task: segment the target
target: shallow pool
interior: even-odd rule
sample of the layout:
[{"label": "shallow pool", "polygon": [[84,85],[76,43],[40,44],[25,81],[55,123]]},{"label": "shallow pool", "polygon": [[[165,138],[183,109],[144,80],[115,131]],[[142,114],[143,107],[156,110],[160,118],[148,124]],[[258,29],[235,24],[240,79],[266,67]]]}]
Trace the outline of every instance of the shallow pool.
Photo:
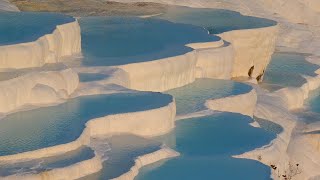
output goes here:
[{"label": "shallow pool", "polygon": [[275,21],[262,18],[241,15],[240,13],[233,11],[218,9],[195,8],[181,7],[177,6],[173,6],[168,8],[167,12],[159,16],[154,17],[168,20],[174,22],[181,23],[190,24],[203,27],[207,29],[211,34],[217,34],[222,33],[228,31],[243,29],[249,29],[265,27],[277,25]]},{"label": "shallow pool", "polygon": [[310,92],[309,96],[305,101],[305,109],[302,109],[302,111],[298,111],[297,114],[300,118],[300,120],[304,121],[306,123],[313,123],[319,121],[320,121],[320,88]]},{"label": "shallow pool", "polygon": [[121,65],[131,63],[149,61],[184,54],[193,50],[192,49],[183,45],[190,43],[197,42],[217,41],[221,39],[216,36],[208,35],[207,31],[203,28],[190,25],[173,23],[168,21],[156,19],[147,19],[131,17],[89,17],[85,18],[81,18],[79,22],[80,22],[82,37],[82,50],[84,57],[82,61],[82,65],[87,66],[102,66]]},{"label": "shallow pool", "polygon": [[132,135],[117,135],[106,139],[103,141],[107,141],[111,149],[107,154],[108,158],[103,164],[103,169],[99,172],[95,174],[90,175],[81,179],[82,180],[97,180],[95,179],[106,180],[115,178],[129,171],[132,166],[134,165],[134,161],[137,157],[157,151],[161,148],[161,143],[153,140],[140,137]]},{"label": "shallow pool", "polygon": [[47,171],[53,169],[66,167],[92,158],[94,157],[94,151],[88,147],[84,147],[77,150],[66,153],[60,156],[58,156],[47,158],[43,158],[35,160],[24,162],[15,163],[7,165],[3,164],[0,169],[0,177],[2,176],[3,177],[16,174],[28,174],[33,173],[31,174]]},{"label": "shallow pool", "polygon": [[75,21],[73,17],[61,14],[53,13],[44,13],[36,12],[38,13],[28,12],[0,12],[0,46],[34,41],[43,35],[48,34],[53,32],[57,25],[68,23]]},{"label": "shallow pool", "polygon": [[158,141],[163,141],[172,148],[181,153],[181,157],[159,162],[143,168],[136,179],[213,179],[244,179],[248,180],[263,179],[270,179],[270,168],[256,161],[241,159],[235,159],[230,156],[240,154],[245,152],[267,144],[277,136],[260,128],[255,128],[249,125],[253,121],[250,117],[229,113],[222,113],[209,116],[178,121],[176,124],[176,129],[170,134],[157,138]]},{"label": "shallow pool", "polygon": [[78,74],[79,76],[79,80],[80,82],[84,82],[97,81],[102,80],[108,77],[109,76],[105,74],[93,73],[80,73]]},{"label": "shallow pool", "polygon": [[83,130],[87,121],[96,118],[105,116],[111,114],[140,111],[161,107],[166,105],[172,101],[172,96],[159,93],[140,92],[142,93],[137,93],[105,95],[85,96],[69,100],[65,103],[56,106],[40,108],[28,111],[15,113],[8,116],[0,120],[0,155],[7,155],[19,153],[70,142],[79,137]]},{"label": "shallow pool", "polygon": [[317,74],[313,72],[319,68],[319,66],[310,63],[305,60],[305,55],[301,54],[291,53],[275,53],[272,57],[272,59],[266,70],[262,84],[262,86],[268,88],[266,89],[275,90],[280,89],[284,87],[299,87],[307,81],[301,75],[314,76]]},{"label": "shallow pool", "polygon": [[192,113],[206,109],[205,104],[206,100],[219,98],[226,97],[232,95],[236,95],[249,92],[252,88],[245,84],[227,80],[202,79],[198,79],[192,83],[182,87],[167,91],[166,93],[171,94],[175,98],[177,106],[177,115]]}]

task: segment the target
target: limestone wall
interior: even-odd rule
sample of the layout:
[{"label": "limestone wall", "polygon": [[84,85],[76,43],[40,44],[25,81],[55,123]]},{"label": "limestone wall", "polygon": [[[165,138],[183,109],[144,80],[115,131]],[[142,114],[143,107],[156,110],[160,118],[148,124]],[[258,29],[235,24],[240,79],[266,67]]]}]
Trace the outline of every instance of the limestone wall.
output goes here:
[{"label": "limestone wall", "polygon": [[196,67],[197,65],[197,78],[205,78],[226,79],[231,79],[232,75],[232,72],[234,64],[234,50],[233,46],[229,43],[225,43],[223,46],[215,48],[208,48],[198,49],[196,50],[197,62]]},{"label": "limestone wall", "polygon": [[237,30],[225,32],[218,35],[226,41],[230,42],[234,46],[235,55],[233,67],[233,71],[232,75],[233,77],[248,76],[249,69],[254,66],[253,72],[252,73],[252,77],[256,77],[263,73],[270,61],[273,53],[275,49],[276,38],[278,34],[278,25],[269,27],[262,28]]},{"label": "limestone wall", "polygon": [[275,92],[275,93],[283,102],[285,106],[289,109],[295,109],[300,108],[304,106],[304,102],[309,96],[309,92],[316,89],[320,87],[320,75],[318,75],[314,77],[305,77],[305,78],[307,82],[300,87],[294,88],[296,87],[289,87],[281,89]]},{"label": "limestone wall", "polygon": [[238,113],[252,117],[255,109],[257,100],[257,96],[255,91],[253,88],[251,91],[245,94],[236,95],[218,99],[215,99],[207,100],[205,105],[210,109],[220,111]]},{"label": "limestone wall", "polygon": [[50,34],[45,35],[41,37],[37,40],[32,42],[16,44],[12,45],[0,46],[0,69],[9,69],[11,68],[16,69],[34,67],[39,67],[47,63],[55,63],[60,61],[62,56],[69,56],[81,52],[81,38],[80,27],[77,21],[57,26],[55,30]]},{"label": "limestone wall", "polygon": [[138,90],[151,91],[164,91],[185,85],[190,83],[194,81],[196,77],[196,65],[197,61],[195,51],[190,52],[182,55],[152,61],[136,63],[124,65],[119,67],[128,73],[129,83],[129,88]]},{"label": "limestone wall", "polygon": [[62,98],[67,98],[78,87],[79,79],[77,73],[70,69],[65,69],[67,70],[58,71],[38,72],[29,74],[5,81],[0,81],[0,113],[7,113],[16,109],[24,105],[31,104],[40,104],[55,103]]}]

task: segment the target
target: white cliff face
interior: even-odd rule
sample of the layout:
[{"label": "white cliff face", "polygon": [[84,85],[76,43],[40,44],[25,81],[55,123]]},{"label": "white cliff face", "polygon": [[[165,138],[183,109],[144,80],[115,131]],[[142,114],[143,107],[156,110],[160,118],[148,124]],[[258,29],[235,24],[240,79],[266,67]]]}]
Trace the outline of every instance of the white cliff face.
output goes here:
[{"label": "white cliff face", "polygon": [[81,52],[81,40],[80,27],[77,21],[66,24],[60,25],[59,24],[56,28],[51,34],[44,35],[37,40],[33,42],[24,43],[16,44],[12,45],[0,46],[0,69],[17,69],[33,67],[38,67],[42,66],[47,63],[56,63],[60,61],[62,57],[71,55],[76,54]]},{"label": "white cliff face", "polygon": [[231,43],[225,43],[225,44],[219,47],[213,48],[206,48],[196,49],[197,63],[196,65],[197,69],[197,78],[205,78],[226,79],[231,79],[234,63],[234,49]]},{"label": "white cliff face", "polygon": [[275,49],[276,40],[278,33],[278,25],[274,26],[262,28],[252,29],[237,30],[226,32],[218,35],[233,45],[234,49],[234,61],[233,68],[232,77],[240,77],[242,76],[247,77],[249,73],[250,68],[253,67],[253,70],[251,76],[255,78],[264,73],[265,70],[271,59],[271,57]]},{"label": "white cliff face", "polygon": [[[124,65],[118,67],[126,71],[128,75],[129,88],[138,90],[157,91],[164,91],[185,85],[190,83],[194,81],[196,77],[196,65],[197,61],[196,56],[194,51],[178,56],[171,57],[153,61],[137,63]],[[139,71],[136,69],[141,69]]]},{"label": "white cliff face", "polygon": [[78,86],[79,80],[77,73],[70,69],[65,69],[67,70],[32,73],[12,79],[5,81],[0,81],[0,113],[7,113],[28,104],[33,104],[31,105],[54,103],[71,95]]},{"label": "white cliff face", "polygon": [[7,0],[0,0],[0,12],[3,11],[19,11],[19,9],[14,5]]}]

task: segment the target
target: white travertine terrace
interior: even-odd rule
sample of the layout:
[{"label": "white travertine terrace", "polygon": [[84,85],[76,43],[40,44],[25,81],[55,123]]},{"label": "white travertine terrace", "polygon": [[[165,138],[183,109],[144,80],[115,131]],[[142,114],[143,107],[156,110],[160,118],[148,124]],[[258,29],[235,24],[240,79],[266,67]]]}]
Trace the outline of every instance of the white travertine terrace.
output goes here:
[{"label": "white travertine terrace", "polygon": [[143,167],[144,166],[151,164],[164,159],[171,158],[179,156],[179,153],[169,148],[165,147],[164,147],[159,150],[155,152],[141,156],[135,159],[135,165],[127,172],[118,177],[111,179],[114,180],[132,180],[138,175],[139,171],[139,169]]},{"label": "white travertine terrace", "polygon": [[254,112],[256,105],[257,100],[257,96],[255,91],[253,88],[249,93],[241,94],[218,99],[215,99],[207,100],[205,104],[208,108],[213,110],[227,112],[239,113],[245,115],[252,117],[253,117]]},{"label": "white travertine terrace", "polygon": [[56,63],[60,61],[62,57],[67,56],[73,55],[81,52],[81,41],[80,26],[76,20],[73,22],[57,26],[55,30],[51,34],[47,34],[37,39],[36,41],[11,45],[0,46],[0,69],[17,69],[34,67],[38,67],[42,66],[47,63]]},{"label": "white travertine terrace", "polygon": [[272,55],[275,49],[275,45],[278,32],[278,25],[268,27],[252,29],[237,30],[229,31],[217,35],[226,41],[230,42],[234,46],[235,55],[233,67],[232,77],[244,77],[248,76],[248,72],[251,67],[254,67],[251,77],[255,78],[264,73],[264,71],[269,63]]},{"label": "white travertine terrace", "polygon": [[[263,92],[256,87],[258,94],[258,103],[254,115],[261,118],[268,119],[284,127],[284,131],[278,135],[278,137],[269,145],[238,156],[237,157],[254,159],[257,160],[259,156],[263,158],[261,161],[267,165],[273,164],[277,166],[280,171],[287,171],[289,162],[293,164],[299,163],[302,173],[296,176],[297,179],[306,179],[319,178],[320,158],[320,150],[319,145],[320,139],[319,134],[314,134],[310,133],[310,126],[305,126],[301,123],[299,123],[298,117],[290,112],[291,110],[304,107],[304,100],[308,98],[309,92],[320,87],[320,76],[318,75],[314,77],[305,77],[307,82],[300,87],[294,88],[284,88],[272,93],[267,93]],[[276,180],[277,176],[274,170],[272,175]],[[318,69],[315,73],[319,74]]]},{"label": "white travertine terrace", "polygon": [[37,72],[28,74],[12,79],[5,81],[0,81],[0,113],[7,113],[23,106],[31,104],[33,105],[38,104],[44,104],[55,103],[61,99],[65,99],[66,98],[73,93],[78,86],[79,80],[77,73],[70,69],[67,69],[59,71]]},{"label": "white travertine terrace", "polygon": [[[251,67],[254,66],[253,70],[252,77],[256,77],[264,73],[265,68],[269,63],[272,55],[275,49],[275,44],[278,31],[278,25],[274,26],[254,29],[246,29],[227,32],[219,35],[224,39],[226,39],[232,43],[226,42],[222,45],[221,45],[219,40],[217,44],[204,43],[188,44],[195,49],[188,53],[181,55],[152,61],[137,63],[123,65],[118,67],[127,73],[129,85],[127,87],[132,89],[152,91],[159,91],[161,92],[188,84],[192,82],[197,78],[205,78],[228,79],[232,77],[248,76],[248,73]],[[144,66],[144,71],[136,71],[136,69]]]},{"label": "white travertine terrace", "polygon": [[232,74],[234,63],[234,49],[231,43],[224,43],[226,44],[222,46],[217,48],[208,48],[196,49],[197,65],[196,63],[197,68],[196,77],[199,78],[205,78],[226,79],[230,79],[232,78]]},{"label": "white travertine terrace", "polygon": [[59,145],[36,150],[17,154],[4,156],[0,156],[0,163],[3,162],[24,161],[26,160],[57,156],[77,149],[85,145],[90,145],[90,138],[104,135],[108,135],[124,133],[129,133],[134,135],[147,137],[160,135],[168,132],[174,128],[174,121],[176,113],[176,107],[174,101],[167,105],[159,108],[136,112],[127,113],[110,115],[104,117],[93,119],[88,121],[84,130],[78,139],[69,143]]},{"label": "white travertine terrace", "polygon": [[[48,104],[56,102],[61,99],[66,99],[73,93],[72,97],[90,94],[101,94],[98,84],[102,86],[113,83],[132,89],[154,91],[165,91],[191,83],[197,78],[205,78],[228,79],[239,76],[248,76],[249,69],[254,66],[252,77],[258,77],[267,66],[274,51],[278,26],[264,28],[232,31],[220,34],[223,40],[214,42],[187,44],[195,50],[182,55],[151,61],[122,65],[114,68],[119,68],[112,72],[112,77],[96,83],[96,89],[88,90],[87,87],[93,84],[83,83],[79,85],[78,75],[71,69],[55,72],[49,72],[33,73],[6,81],[0,82],[0,112],[7,113],[15,110],[27,104]],[[73,142],[28,152],[5,156],[0,156],[0,162],[22,161],[30,159],[57,156],[90,144],[90,139],[97,136],[124,133],[129,133],[144,137],[160,135],[168,132],[174,128],[174,124],[176,112],[175,102],[174,101],[163,107],[139,112],[110,115],[88,121],[84,130],[80,137]],[[62,57],[72,55],[81,51],[81,44],[80,29],[77,22],[57,26],[56,30],[51,34],[46,35],[33,42],[7,46],[0,46],[0,69],[34,67],[41,66],[46,63],[55,63],[60,61]],[[220,99],[210,100],[206,102],[207,107],[214,110],[240,113],[252,117],[255,109],[257,99],[256,90],[252,90],[248,93]],[[29,177],[34,178],[45,177],[49,179],[56,179],[60,178],[73,179],[81,177],[101,169],[101,162],[98,156],[94,158],[65,168],[56,169]],[[158,151],[138,158],[129,172],[115,179],[133,179],[141,167],[165,158],[176,157],[177,153],[167,147]],[[89,68],[84,67],[77,69],[81,72],[90,71]],[[84,167],[87,171],[79,172]],[[106,67],[100,67],[102,71]],[[75,91],[79,87],[80,91]]]}]

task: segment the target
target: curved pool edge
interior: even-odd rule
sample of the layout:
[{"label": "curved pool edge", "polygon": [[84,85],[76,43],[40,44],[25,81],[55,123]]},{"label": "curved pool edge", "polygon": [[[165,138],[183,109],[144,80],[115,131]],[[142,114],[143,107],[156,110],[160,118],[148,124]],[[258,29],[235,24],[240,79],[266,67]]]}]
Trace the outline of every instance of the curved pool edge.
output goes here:
[{"label": "curved pool edge", "polygon": [[[50,157],[60,155],[77,149],[82,146],[90,144],[90,139],[97,136],[104,135],[108,135],[124,133],[129,133],[135,135],[146,137],[157,136],[168,132],[174,128],[174,121],[176,110],[175,103],[174,100],[165,106],[153,109],[142,111],[118,114],[110,115],[103,117],[89,120],[86,124],[86,126],[79,138],[69,143],[54,146],[16,154],[4,156],[0,156],[0,162],[4,163],[16,161],[23,161],[33,159],[37,159],[46,157]],[[149,126],[146,130],[146,123]]]},{"label": "curved pool edge", "polygon": [[77,20],[76,18],[73,22],[67,24],[57,25],[55,29],[51,34],[47,34],[40,37],[35,41],[31,42],[0,46],[0,69],[17,69],[33,67],[39,67],[47,63],[56,63],[60,61],[62,57],[66,56],[70,56],[81,52],[81,40],[80,27]]},{"label": "curved pool edge", "polygon": [[111,179],[114,180],[133,180],[138,174],[140,169],[143,167],[162,160],[169,159],[179,156],[180,156],[180,154],[174,150],[168,147],[162,147],[160,150],[147,154],[140,156],[135,159],[134,164],[130,169],[129,171],[123,174],[118,177]]}]

